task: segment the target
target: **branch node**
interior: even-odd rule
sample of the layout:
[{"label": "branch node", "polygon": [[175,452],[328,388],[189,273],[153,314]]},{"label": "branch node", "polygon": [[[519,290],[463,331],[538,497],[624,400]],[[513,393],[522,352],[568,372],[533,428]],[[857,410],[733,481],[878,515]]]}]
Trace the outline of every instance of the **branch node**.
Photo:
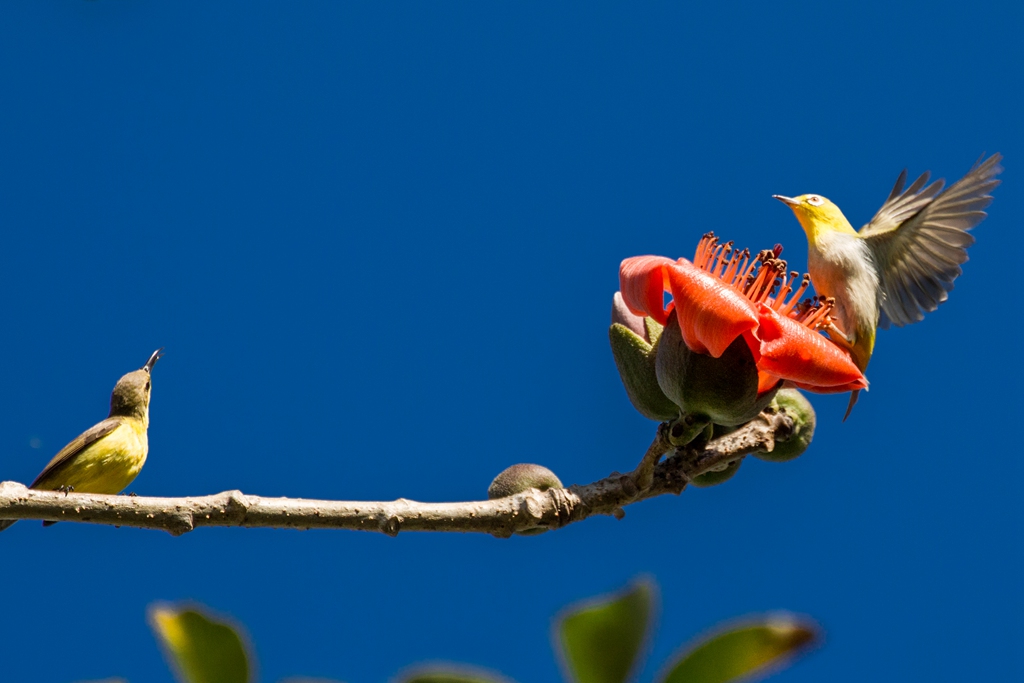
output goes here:
[{"label": "branch node", "polygon": [[379,527],[382,532],[391,537],[395,537],[399,534],[401,522],[398,516],[391,515],[393,516],[383,516],[380,521]]},{"label": "branch node", "polygon": [[28,487],[21,483],[13,481],[4,481],[0,483],[0,495],[7,496],[11,496],[25,493],[29,490]]},{"label": "branch node", "polygon": [[573,488],[567,489],[563,488],[549,489],[547,493],[554,503],[554,511],[557,524],[552,528],[559,528],[589,516],[589,512],[578,494]]},{"label": "branch node", "polygon": [[227,517],[240,523],[244,522],[249,508],[249,502],[246,496],[240,490],[232,490],[224,494],[227,498],[224,507],[224,512]]},{"label": "branch node", "polygon": [[179,511],[173,512],[169,511],[167,527],[167,531],[173,536],[180,536],[194,530],[194,525],[192,515],[186,512]]}]

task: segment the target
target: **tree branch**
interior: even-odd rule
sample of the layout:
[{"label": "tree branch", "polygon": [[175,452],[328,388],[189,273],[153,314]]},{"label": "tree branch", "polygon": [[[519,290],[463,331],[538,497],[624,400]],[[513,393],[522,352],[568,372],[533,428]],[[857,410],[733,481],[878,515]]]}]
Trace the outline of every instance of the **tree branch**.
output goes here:
[{"label": "tree branch", "polygon": [[667,493],[679,494],[691,479],[754,452],[773,450],[776,434],[782,439],[792,428],[792,419],[784,413],[764,413],[746,425],[699,448],[679,448],[650,472],[652,463],[670,448],[664,441],[664,428],[659,428],[656,439],[633,474],[615,474],[594,483],[544,491],[534,490],[494,500],[446,503],[425,503],[402,499],[388,502],[335,501],[261,497],[230,491],[208,496],[171,498],[34,491],[17,482],[0,482],[0,519],[26,519],[72,521],[165,530],[176,536],[204,526],[347,529],[382,532],[393,537],[401,531],[481,532],[501,537],[535,529],[554,529],[600,514],[623,517],[623,506]]}]

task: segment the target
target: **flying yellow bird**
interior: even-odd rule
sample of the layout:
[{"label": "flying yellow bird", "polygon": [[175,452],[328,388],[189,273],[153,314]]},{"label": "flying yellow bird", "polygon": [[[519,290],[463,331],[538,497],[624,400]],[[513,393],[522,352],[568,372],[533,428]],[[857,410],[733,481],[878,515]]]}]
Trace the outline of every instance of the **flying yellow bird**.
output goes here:
[{"label": "flying yellow bird", "polygon": [[[943,191],[944,181],[940,179],[928,184],[930,174],[926,172],[904,190],[907,174],[904,169],[885,203],[868,223],[856,232],[837,206],[821,195],[809,194],[794,197],[772,195],[791,207],[808,238],[808,270],[817,293],[835,299],[834,316],[838,324],[830,330],[830,337],[848,348],[859,369],[865,370],[873,352],[877,327],[904,326],[919,321],[946,299],[956,277],[962,273],[960,265],[969,259],[965,249],[975,241],[968,231],[986,218],[985,208],[993,201],[990,192],[1001,182],[994,177],[1002,171],[999,153],[984,160],[980,159],[963,178]],[[851,411],[859,392],[853,391],[846,415]]]},{"label": "flying yellow bird", "polygon": [[[162,354],[162,348],[154,352],[143,367],[120,378],[115,386],[111,396],[109,416],[67,444],[49,463],[29,487],[36,490],[73,491],[88,493],[115,494],[125,489],[141,470],[147,458],[148,444],[149,407],[151,392],[151,374],[153,367]],[[11,525],[17,520],[0,520],[0,532]],[[48,525],[56,522],[50,521],[43,524]]]}]

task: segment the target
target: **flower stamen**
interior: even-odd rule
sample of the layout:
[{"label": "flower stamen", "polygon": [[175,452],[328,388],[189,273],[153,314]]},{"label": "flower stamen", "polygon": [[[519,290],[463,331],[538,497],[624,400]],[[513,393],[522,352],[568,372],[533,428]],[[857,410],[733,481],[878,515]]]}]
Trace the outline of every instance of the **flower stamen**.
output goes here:
[{"label": "flower stamen", "polygon": [[[702,236],[695,253],[693,264],[704,271],[736,289],[753,304],[765,304],[781,315],[791,318],[813,330],[817,330],[835,325],[831,315],[835,302],[822,296],[800,300],[811,284],[810,274],[801,274],[795,270],[787,273],[788,263],[780,257],[783,247],[777,244],[771,249],[762,250],[752,259],[750,249],[738,250],[732,241],[721,243],[712,231]],[[801,278],[799,286],[795,288],[797,278]]]},{"label": "flower stamen", "polygon": [[788,316],[799,303],[801,295],[802,296],[810,284],[810,275],[804,273],[800,287],[794,293],[787,304],[783,305],[779,310],[779,314]]},{"label": "flower stamen", "polygon": [[731,260],[730,256],[734,250],[732,240],[723,245],[719,258],[716,270],[713,274],[720,279],[724,279],[724,273]]}]

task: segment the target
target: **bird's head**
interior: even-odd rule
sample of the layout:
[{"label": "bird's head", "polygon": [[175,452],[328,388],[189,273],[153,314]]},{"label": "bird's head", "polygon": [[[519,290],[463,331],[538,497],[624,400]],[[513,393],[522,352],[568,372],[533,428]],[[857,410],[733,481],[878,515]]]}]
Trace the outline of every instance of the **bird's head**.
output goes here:
[{"label": "bird's head", "polygon": [[148,409],[151,393],[151,375],[153,367],[162,354],[162,348],[154,352],[142,368],[126,374],[120,378],[115,386],[111,396],[110,416],[116,416],[135,417],[144,420],[148,426]]},{"label": "bird's head", "polygon": [[796,197],[790,197],[779,195],[772,196],[790,207],[796,216],[812,244],[823,234],[835,231],[851,234],[857,234],[839,208],[832,202],[826,198],[815,194],[807,194]]}]

